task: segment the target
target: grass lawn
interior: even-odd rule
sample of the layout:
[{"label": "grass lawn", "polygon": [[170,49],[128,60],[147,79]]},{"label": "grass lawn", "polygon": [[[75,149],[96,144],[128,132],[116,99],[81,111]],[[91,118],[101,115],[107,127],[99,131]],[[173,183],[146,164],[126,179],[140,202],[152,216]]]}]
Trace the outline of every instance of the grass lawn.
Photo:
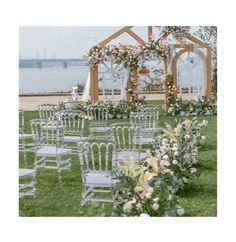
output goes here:
[{"label": "grass lawn", "polygon": [[[104,205],[100,204],[97,206],[87,203],[82,209],[80,205],[81,193],[81,173],[77,155],[72,155],[72,164],[70,172],[66,171],[62,173],[62,187],[58,186],[57,176],[55,171],[49,171],[39,170],[37,174],[37,194],[35,198],[31,197],[24,197],[19,200],[19,215],[22,216],[112,216],[112,205],[108,204]],[[198,117],[199,121],[204,119],[208,121],[208,125],[202,130],[202,134],[207,137],[206,142],[200,150],[197,166],[200,175],[193,181],[186,186],[184,190],[179,193],[179,202],[185,209],[185,216],[217,216],[217,116],[213,116],[209,117]],[[30,133],[30,124],[29,119],[38,118],[38,112],[34,111],[30,111],[25,113],[25,124],[26,132]],[[162,127],[166,121],[167,123],[173,124],[175,118],[166,116],[161,112],[159,120]],[[33,167],[34,154],[27,154],[28,166]],[[21,168],[25,167],[22,154],[20,154],[19,157]],[[88,124],[87,122],[85,134],[88,134]],[[118,120],[109,120],[109,123],[117,122]],[[151,101],[148,103],[157,103],[157,101]],[[126,120],[119,120],[124,122]]]}]

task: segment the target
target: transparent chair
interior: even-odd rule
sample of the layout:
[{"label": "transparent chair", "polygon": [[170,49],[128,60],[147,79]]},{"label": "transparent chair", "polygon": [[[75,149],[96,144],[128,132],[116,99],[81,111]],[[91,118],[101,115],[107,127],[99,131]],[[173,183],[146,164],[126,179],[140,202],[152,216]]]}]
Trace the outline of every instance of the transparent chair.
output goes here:
[{"label": "transparent chair", "polygon": [[159,134],[161,130],[158,126],[158,123],[156,117],[156,113],[152,112],[134,112],[130,114],[130,122],[132,125],[136,127],[137,126],[140,128],[139,131],[140,138],[142,146],[144,143],[144,145],[152,143],[154,140],[155,136]]},{"label": "transparent chair", "polygon": [[89,120],[91,120],[89,128],[90,134],[90,136],[98,135],[99,133],[99,136],[107,136],[110,131],[110,127],[107,126],[108,114],[108,110],[106,107],[100,106],[93,106],[95,107],[90,107],[87,109],[87,113]]},{"label": "transparent chair", "polygon": [[58,108],[57,105],[53,104],[40,104],[42,105],[38,105],[38,107],[39,115],[40,119],[51,119],[51,120],[55,119],[55,112]]},{"label": "transparent chair", "polygon": [[19,110],[19,151],[24,153],[23,154],[24,163],[27,164],[27,152],[31,152],[34,151],[32,142],[33,142],[32,138],[33,138],[32,134],[29,134],[25,133],[25,127],[24,112],[23,110]]},{"label": "transparent chair", "polygon": [[60,172],[63,170],[70,170],[71,163],[70,162],[70,157],[68,157],[72,152],[72,150],[68,148],[63,148],[64,136],[64,128],[60,125],[58,121],[47,120],[39,119],[31,120],[31,128],[33,137],[35,144],[35,160],[34,162],[36,169],[40,168],[56,170],[59,174],[59,180],[60,178]]},{"label": "transparent chair", "polygon": [[[78,142],[82,141],[84,139],[83,135],[84,131],[85,120],[84,119],[84,114],[78,112],[65,111],[61,112],[60,111],[60,116],[61,126],[65,127],[64,128],[64,143],[71,146],[66,146],[72,149],[72,153],[77,154],[77,141]],[[73,146],[73,144],[76,144],[76,145]]]},{"label": "transparent chair", "polygon": [[97,139],[89,139],[84,142],[78,142],[78,152],[80,164],[81,166],[83,187],[81,204],[82,206],[87,202],[113,202],[114,198],[113,188],[115,183],[113,172],[113,168],[116,164],[115,143],[110,141],[96,138]]},{"label": "transparent chair", "polygon": [[19,171],[19,196],[20,198],[24,196],[35,196],[36,192],[36,169],[24,169],[20,168]]},{"label": "transparent chair", "polygon": [[64,102],[59,102],[59,106],[62,111],[62,109],[65,110],[72,111],[83,110],[85,111],[83,107],[84,106],[84,102],[82,101],[62,101]]},{"label": "transparent chair", "polygon": [[144,105],[142,106],[138,106],[137,111],[138,112],[153,113],[154,113],[157,121],[158,123],[159,117],[159,106],[149,105]]},{"label": "transparent chair", "polygon": [[141,141],[139,131],[140,127],[136,126],[131,125],[133,124],[127,123],[119,123],[111,125],[111,132],[113,136],[114,141],[116,145],[116,150],[117,160],[118,162],[132,158],[133,160],[138,161],[144,160],[147,156],[147,152],[146,151],[141,149]]}]

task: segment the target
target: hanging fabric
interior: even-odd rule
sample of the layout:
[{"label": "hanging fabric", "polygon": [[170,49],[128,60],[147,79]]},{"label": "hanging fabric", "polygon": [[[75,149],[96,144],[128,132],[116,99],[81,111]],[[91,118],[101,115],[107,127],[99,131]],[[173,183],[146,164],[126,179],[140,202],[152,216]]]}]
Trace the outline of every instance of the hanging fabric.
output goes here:
[{"label": "hanging fabric", "polygon": [[127,101],[126,90],[129,78],[130,72],[130,68],[126,68],[124,74],[124,78],[121,84],[121,95],[120,99],[126,101]]},{"label": "hanging fabric", "polygon": [[85,84],[81,98],[81,100],[86,102],[90,99],[89,95],[90,91],[90,71],[88,74],[87,80]]}]

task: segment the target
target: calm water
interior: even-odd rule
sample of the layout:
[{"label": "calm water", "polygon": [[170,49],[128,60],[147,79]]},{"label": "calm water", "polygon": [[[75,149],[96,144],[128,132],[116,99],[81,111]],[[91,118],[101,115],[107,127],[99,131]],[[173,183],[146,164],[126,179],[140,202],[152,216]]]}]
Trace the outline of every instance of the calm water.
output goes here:
[{"label": "calm water", "polygon": [[72,87],[78,84],[82,84],[86,82],[88,74],[89,68],[88,66],[76,66],[78,67],[60,68],[44,68],[40,69],[34,68],[19,68],[19,90],[20,94],[33,93],[59,92],[64,91],[68,91],[72,89]]}]

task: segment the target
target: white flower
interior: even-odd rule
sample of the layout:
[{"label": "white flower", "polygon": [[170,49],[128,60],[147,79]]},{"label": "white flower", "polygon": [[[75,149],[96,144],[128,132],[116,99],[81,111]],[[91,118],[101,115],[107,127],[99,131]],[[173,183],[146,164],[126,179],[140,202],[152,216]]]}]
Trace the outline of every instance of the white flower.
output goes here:
[{"label": "white flower", "polygon": [[158,203],[154,203],[152,206],[153,210],[157,211],[159,208],[160,207]]},{"label": "white flower", "polygon": [[142,187],[138,186],[137,185],[134,189],[135,192],[141,192],[143,190]]},{"label": "white flower", "polygon": [[183,215],[185,211],[184,208],[178,208],[176,211],[176,212],[178,216],[182,216]]},{"label": "white flower", "polygon": [[153,193],[147,192],[145,196],[147,199],[150,199],[152,194]]},{"label": "white flower", "polygon": [[173,160],[172,162],[175,166],[176,164],[177,166],[178,162],[177,160]]},{"label": "white flower", "polygon": [[169,159],[168,155],[164,155],[163,158],[164,160],[168,160]]},{"label": "white flower", "polygon": [[151,187],[150,186],[147,190],[147,192],[152,194],[154,191],[155,190]]},{"label": "white flower", "polygon": [[149,215],[145,213],[141,213],[140,216],[141,217],[151,217]]},{"label": "white flower", "polygon": [[189,180],[185,177],[182,178],[182,179],[184,183],[187,183],[188,181]]},{"label": "white flower", "polygon": [[203,136],[201,138],[204,142],[206,138],[207,137]]},{"label": "white flower", "polygon": [[175,156],[178,156],[179,154],[178,150],[177,152],[176,150],[174,153]]},{"label": "white flower", "polygon": [[153,199],[153,202],[157,203],[159,200],[159,198],[157,197]]},{"label": "white flower", "polygon": [[161,160],[160,163],[161,166],[169,166],[170,164],[171,163],[167,160]]},{"label": "white flower", "polygon": [[175,146],[171,149],[174,151],[178,151],[178,147]]},{"label": "white flower", "polygon": [[187,140],[191,137],[189,135],[185,135],[185,139]]},{"label": "white flower", "polygon": [[195,168],[191,168],[190,172],[193,174],[197,172],[197,169]]}]

